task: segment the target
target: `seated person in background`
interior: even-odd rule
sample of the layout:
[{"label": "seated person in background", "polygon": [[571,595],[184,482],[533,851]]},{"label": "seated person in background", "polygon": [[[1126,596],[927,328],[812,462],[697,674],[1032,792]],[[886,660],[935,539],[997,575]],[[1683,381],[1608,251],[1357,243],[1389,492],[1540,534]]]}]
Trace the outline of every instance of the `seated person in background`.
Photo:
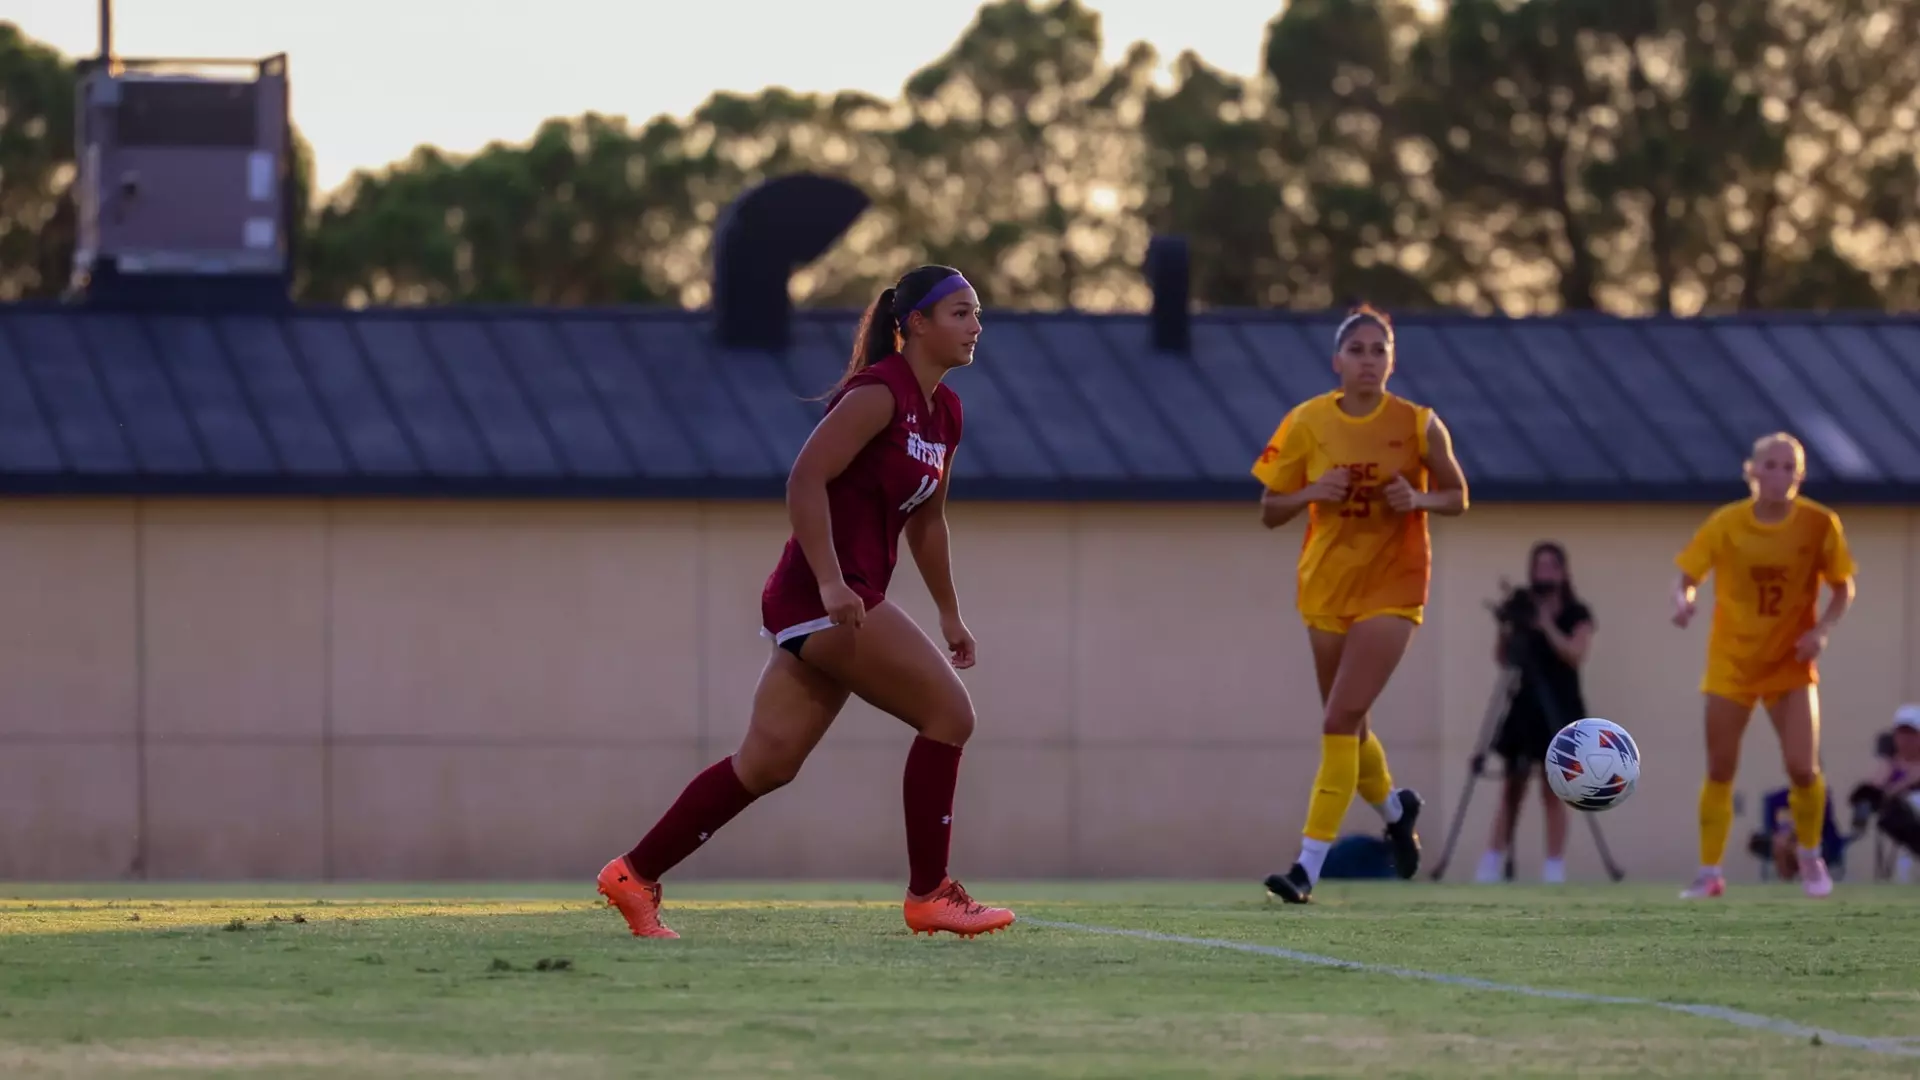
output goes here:
[{"label": "seated person in background", "polygon": [[1920,704],[1907,704],[1897,710],[1889,737],[1891,745],[1882,756],[1882,764],[1874,778],[1856,787],[1850,802],[1876,816],[1881,832],[1910,853],[1920,853]]},{"label": "seated person in background", "polygon": [[[1797,880],[1799,872],[1799,859],[1796,835],[1790,815],[1789,792],[1785,787],[1767,794],[1763,799],[1760,815],[1760,826],[1750,841],[1750,849],[1755,856],[1772,863],[1779,880],[1789,882]],[[1821,856],[1831,865],[1839,864],[1849,840],[1838,829],[1830,795],[1826,798],[1825,815],[1821,844]]]}]

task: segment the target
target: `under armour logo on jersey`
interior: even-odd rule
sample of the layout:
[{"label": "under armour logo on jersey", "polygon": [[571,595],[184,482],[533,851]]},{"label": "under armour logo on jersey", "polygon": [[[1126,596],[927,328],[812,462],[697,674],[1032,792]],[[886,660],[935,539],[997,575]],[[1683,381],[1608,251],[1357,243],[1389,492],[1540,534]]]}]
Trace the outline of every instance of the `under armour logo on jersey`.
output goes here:
[{"label": "under armour logo on jersey", "polygon": [[905,422],[908,425],[913,425],[917,423],[917,418],[916,414],[910,412],[906,415]]},{"label": "under armour logo on jersey", "polygon": [[950,826],[952,822],[952,815],[949,814],[942,817],[941,824]]},{"label": "under armour logo on jersey", "polygon": [[709,839],[711,834],[707,832],[702,832],[698,834],[698,842],[704,843]]}]

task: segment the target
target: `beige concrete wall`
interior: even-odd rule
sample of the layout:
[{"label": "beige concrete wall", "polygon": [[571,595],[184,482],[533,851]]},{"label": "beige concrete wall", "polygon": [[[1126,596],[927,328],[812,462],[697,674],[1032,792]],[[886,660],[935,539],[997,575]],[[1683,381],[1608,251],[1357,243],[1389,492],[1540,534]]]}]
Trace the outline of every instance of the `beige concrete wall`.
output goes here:
[{"label": "beige concrete wall", "polygon": [[[759,588],[787,529],[777,505],[96,501],[16,501],[0,506],[0,878],[484,878],[582,876],[637,837],[694,771],[733,748],[767,644],[756,636]],[[968,876],[1208,876],[1253,880],[1290,859],[1317,750],[1317,708],[1304,634],[1291,610],[1297,530],[1262,533],[1250,507],[957,505],[953,510],[960,588],[982,661],[967,677],[982,719],[962,777],[955,866]],[[1565,541],[1600,626],[1588,677],[1591,706],[1633,730],[1647,758],[1636,798],[1601,820],[1634,876],[1683,878],[1695,860],[1691,818],[1703,758],[1696,687],[1705,627],[1684,634],[1666,624],[1670,556],[1705,508],[1481,507],[1462,520],[1436,522],[1436,582],[1430,619],[1376,713],[1398,777],[1429,795],[1428,849],[1437,851],[1493,681],[1486,599],[1542,535]],[[794,786],[752,810],[684,868],[688,876],[899,876],[905,871],[897,773],[909,737],[900,724],[855,704]],[[1920,699],[1920,511],[1852,509],[1846,520],[1863,569],[1861,598],[1825,663],[1826,759],[1836,782],[1852,783],[1896,702]],[[1750,737],[1740,785],[1751,801],[1783,775],[1763,720]],[[1461,859],[1478,854],[1493,798],[1490,784],[1476,798]],[[894,595],[929,624],[932,611],[909,563]],[[1574,874],[1598,875],[1589,841],[1575,832]],[[1538,866],[1532,813],[1520,841],[1524,867]],[[1360,807],[1349,826],[1374,827]]]}]

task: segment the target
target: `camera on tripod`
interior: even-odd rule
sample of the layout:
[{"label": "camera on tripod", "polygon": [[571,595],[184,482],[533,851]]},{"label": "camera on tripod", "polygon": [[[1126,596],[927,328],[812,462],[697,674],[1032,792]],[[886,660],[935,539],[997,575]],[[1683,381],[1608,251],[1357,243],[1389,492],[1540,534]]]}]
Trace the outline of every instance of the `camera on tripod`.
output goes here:
[{"label": "camera on tripod", "polygon": [[1535,628],[1538,615],[1538,598],[1533,588],[1524,586],[1516,587],[1503,578],[1499,584],[1505,595],[1501,601],[1486,603],[1487,607],[1502,626],[1511,631],[1531,630]]},{"label": "camera on tripod", "polygon": [[1499,585],[1505,597],[1497,602],[1485,602],[1485,606],[1492,614],[1506,636],[1506,662],[1514,667],[1525,663],[1528,635],[1536,633],[1539,608],[1537,595],[1533,588],[1525,586],[1517,587],[1502,577]]},{"label": "camera on tripod", "polygon": [[[1568,595],[1563,584],[1547,583],[1516,586],[1503,576],[1499,581],[1500,599],[1482,603],[1495,619],[1501,632],[1500,670],[1469,761],[1464,790],[1457,804],[1438,860],[1429,877],[1439,881],[1450,862],[1462,828],[1470,799],[1479,781],[1488,777],[1487,764],[1496,752],[1519,695],[1529,694],[1534,711],[1528,723],[1543,723],[1550,734],[1581,718],[1579,707],[1562,702],[1541,667],[1546,639],[1540,628],[1541,599]],[[1617,883],[1625,876],[1605,841],[1596,814],[1583,814],[1608,877]],[[1559,556],[1563,568],[1566,560],[1556,545],[1542,543],[1535,551],[1548,550]],[[1512,836],[1509,828],[1506,875],[1512,877]],[[1575,606],[1582,619],[1589,618],[1583,607]]]}]

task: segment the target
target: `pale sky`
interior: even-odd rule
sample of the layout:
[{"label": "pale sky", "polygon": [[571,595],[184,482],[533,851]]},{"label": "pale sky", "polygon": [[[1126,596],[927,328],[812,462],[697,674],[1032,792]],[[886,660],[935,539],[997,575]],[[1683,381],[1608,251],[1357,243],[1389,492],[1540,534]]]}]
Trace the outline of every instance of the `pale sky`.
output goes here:
[{"label": "pale sky", "polygon": [[[971,0],[456,0],[115,0],[114,51],[129,56],[258,58],[282,51],[289,55],[294,119],[315,149],[319,185],[330,190],[355,169],[396,161],[422,142],[465,153],[496,139],[523,141],[546,117],[596,111],[641,123],[658,113],[688,114],[716,89],[753,92],[772,84],[804,91],[852,89],[893,97],[912,72],[944,51],[973,19]],[[1151,42],[1167,61],[1190,48],[1218,67],[1245,75],[1258,67],[1264,29],[1284,0],[1091,0],[1101,14],[1108,51],[1116,57],[1137,39]],[[97,52],[98,0],[0,0],[0,19],[74,57]]]}]

